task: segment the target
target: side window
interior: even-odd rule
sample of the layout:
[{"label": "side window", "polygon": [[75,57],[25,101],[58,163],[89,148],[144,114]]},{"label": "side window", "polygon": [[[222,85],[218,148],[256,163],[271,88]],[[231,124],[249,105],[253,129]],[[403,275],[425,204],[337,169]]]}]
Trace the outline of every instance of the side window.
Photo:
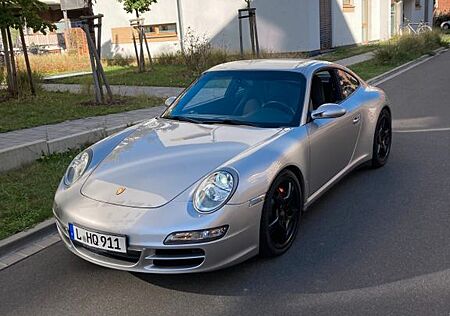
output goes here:
[{"label": "side window", "polygon": [[360,85],[358,80],[354,77],[348,73],[342,70],[337,70],[338,82],[341,89],[342,95],[342,99],[344,100],[350,96],[354,91],[358,89],[359,85]]},{"label": "side window", "polygon": [[326,103],[338,103],[340,100],[340,96],[339,89],[337,85],[337,81],[335,77],[335,72],[332,70],[323,70],[314,74],[312,78],[310,100],[312,110],[316,109],[320,106]]}]

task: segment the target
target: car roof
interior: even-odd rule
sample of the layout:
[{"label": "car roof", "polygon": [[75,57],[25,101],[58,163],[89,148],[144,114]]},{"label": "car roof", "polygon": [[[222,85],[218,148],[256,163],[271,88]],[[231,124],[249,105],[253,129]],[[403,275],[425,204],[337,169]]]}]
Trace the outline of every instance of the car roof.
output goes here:
[{"label": "car roof", "polygon": [[221,64],[214,66],[207,71],[216,71],[239,70],[269,70],[292,71],[296,71],[304,73],[311,71],[311,70],[326,66],[335,65],[329,62],[324,61],[305,59],[256,59],[252,60],[246,60],[234,61]]}]

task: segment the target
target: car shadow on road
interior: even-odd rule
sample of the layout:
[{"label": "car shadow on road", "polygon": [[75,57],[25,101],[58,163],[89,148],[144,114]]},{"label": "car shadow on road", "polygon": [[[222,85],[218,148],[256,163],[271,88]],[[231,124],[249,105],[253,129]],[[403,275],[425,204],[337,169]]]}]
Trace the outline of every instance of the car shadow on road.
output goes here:
[{"label": "car shadow on road", "polygon": [[[411,153],[413,149],[399,146],[393,150],[389,163],[383,168],[375,170],[361,169],[354,171],[312,205],[305,215],[298,235],[291,249],[282,256],[270,259],[254,258],[233,267],[218,271],[206,273],[177,275],[132,274],[139,279],[161,287],[182,291],[213,295],[237,296],[248,295],[269,295],[273,293],[318,293],[340,291],[379,285],[437,271],[448,268],[444,257],[450,252],[450,248],[445,241],[445,235],[450,241],[450,234],[441,216],[449,217],[445,210],[429,215],[428,209],[435,210],[439,203],[446,200],[429,196],[423,200],[429,190],[421,180],[428,173],[434,162],[417,160]],[[423,241],[431,236],[436,236],[435,247],[441,247],[441,253]],[[445,188],[441,188],[434,195],[445,195]]]}]

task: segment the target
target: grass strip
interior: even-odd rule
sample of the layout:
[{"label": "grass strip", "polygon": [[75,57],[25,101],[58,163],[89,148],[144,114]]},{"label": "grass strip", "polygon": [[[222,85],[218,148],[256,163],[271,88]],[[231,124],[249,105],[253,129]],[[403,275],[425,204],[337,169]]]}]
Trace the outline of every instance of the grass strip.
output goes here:
[{"label": "grass strip", "polygon": [[12,98],[0,101],[0,133],[20,129],[33,127],[42,125],[58,123],[63,121],[109,114],[162,105],[164,101],[160,98],[143,96],[133,97],[122,97],[118,98],[119,102],[109,105],[91,105],[88,103],[92,100],[92,96],[81,94],[73,94],[65,92],[53,92],[39,91],[36,97],[28,96],[17,98]]}]

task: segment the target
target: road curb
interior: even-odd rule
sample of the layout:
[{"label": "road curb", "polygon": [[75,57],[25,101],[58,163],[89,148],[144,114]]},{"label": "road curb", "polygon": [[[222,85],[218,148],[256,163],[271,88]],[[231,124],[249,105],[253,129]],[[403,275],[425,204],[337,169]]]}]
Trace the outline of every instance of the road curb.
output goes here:
[{"label": "road curb", "polygon": [[88,145],[92,144],[112,134],[120,131],[128,127],[142,122],[143,120],[130,122],[129,124],[123,124],[116,126],[104,128],[97,128],[74,134],[69,135],[59,138],[48,140],[44,139],[0,150],[0,172],[4,172],[18,168],[33,162],[37,160],[43,156],[55,153],[62,153],[72,149],[76,149]]},{"label": "road curb", "polygon": [[406,69],[407,69],[421,63],[425,60],[430,59],[448,50],[448,48],[442,47],[439,48],[435,50],[430,54],[423,55],[420,57],[411,61],[401,65],[386,72],[368,80],[366,82],[372,85],[376,85],[381,83],[391,76],[397,73],[399,73]]},{"label": "road curb", "polygon": [[38,224],[32,228],[26,230],[13,235],[2,240],[0,240],[0,257],[4,256],[12,252],[25,246],[30,243],[56,232],[55,220],[52,218]]}]

